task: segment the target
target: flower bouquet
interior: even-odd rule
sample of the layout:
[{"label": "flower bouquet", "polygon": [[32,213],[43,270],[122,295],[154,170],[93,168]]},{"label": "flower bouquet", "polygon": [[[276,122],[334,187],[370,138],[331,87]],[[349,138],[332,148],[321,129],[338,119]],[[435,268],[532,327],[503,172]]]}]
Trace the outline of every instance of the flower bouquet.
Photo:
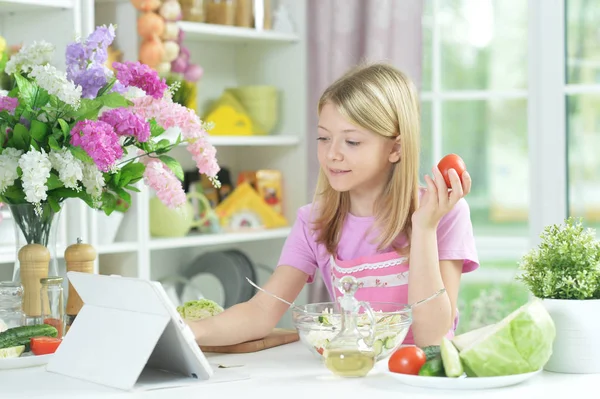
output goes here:
[{"label": "flower bouquet", "polygon": [[[205,174],[218,188],[216,150],[207,140],[209,127],[191,110],[172,101],[173,87],[169,87],[151,68],[138,62],[113,63],[114,72],[105,65],[108,57],[107,49],[115,37],[115,29],[112,25],[99,27],[86,38],[71,42],[66,49],[66,73],[50,64],[55,49],[52,44],[42,41],[24,46],[6,62],[5,70],[15,83],[8,92],[0,93],[0,202],[7,204],[27,244],[37,243],[47,247],[54,219],[66,198],[79,198],[89,206],[104,211],[108,216],[120,203],[131,204],[131,192],[137,192],[136,183],[142,181],[156,192],[157,197],[168,207],[177,208],[187,201],[182,184],[183,170],[177,160],[167,154],[175,146],[185,144],[200,173]],[[180,133],[176,141],[160,138],[166,129],[178,128]]]}]

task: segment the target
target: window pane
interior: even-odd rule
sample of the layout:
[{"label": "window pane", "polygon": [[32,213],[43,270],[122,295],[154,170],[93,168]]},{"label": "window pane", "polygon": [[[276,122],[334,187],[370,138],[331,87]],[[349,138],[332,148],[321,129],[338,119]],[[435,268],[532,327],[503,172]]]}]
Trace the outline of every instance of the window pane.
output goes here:
[{"label": "window pane", "polygon": [[529,293],[525,287],[519,282],[470,282],[466,275],[460,289],[458,304],[459,314],[459,324],[457,328],[457,333],[459,334],[473,330],[477,328],[495,323],[507,316],[514,310],[528,302],[529,297]]},{"label": "window pane", "polygon": [[447,90],[524,89],[527,85],[527,1],[521,0],[445,0],[441,2],[437,20],[440,24],[441,56],[441,79],[442,88]]},{"label": "window pane", "polygon": [[421,104],[421,146],[420,175],[424,177],[424,174],[430,173],[430,171],[433,166],[433,153],[432,130],[432,105],[430,101],[423,101]]},{"label": "window pane", "polygon": [[426,0],[423,12],[422,25],[422,82],[421,91],[432,91],[432,61],[433,45],[432,41],[433,27],[433,19],[432,6],[433,0]]},{"label": "window pane", "polygon": [[442,146],[444,154],[451,153],[459,154],[465,162],[473,181],[471,192],[467,197],[471,210],[471,215],[476,235],[492,235],[527,236],[529,204],[529,170],[527,128],[527,101],[523,100],[467,101],[447,101],[442,103]]},{"label": "window pane", "polygon": [[567,97],[568,138],[568,173],[570,212],[572,216],[583,217],[587,225],[600,229],[600,158],[598,154],[600,147],[600,115],[598,111],[600,107],[600,94],[588,94],[584,95],[576,95]]},{"label": "window pane", "polygon": [[566,24],[567,70],[567,77],[568,83],[576,84],[589,83],[600,83],[600,31],[598,28],[600,25],[600,8],[597,0],[565,0]]}]

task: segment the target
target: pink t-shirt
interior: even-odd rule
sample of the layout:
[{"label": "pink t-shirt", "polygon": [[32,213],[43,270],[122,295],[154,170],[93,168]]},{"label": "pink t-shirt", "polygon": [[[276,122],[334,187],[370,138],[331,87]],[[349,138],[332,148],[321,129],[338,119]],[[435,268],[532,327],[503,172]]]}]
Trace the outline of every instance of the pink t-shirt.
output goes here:
[{"label": "pink t-shirt", "polygon": [[[297,218],[284,245],[278,264],[291,266],[303,271],[309,275],[308,282],[314,281],[315,272],[319,269],[332,301],[341,294],[333,288],[332,279],[340,278],[344,275],[351,274],[359,280],[359,289],[355,295],[359,301],[407,303],[408,289],[408,259],[399,257],[391,248],[378,251],[377,244],[373,242],[376,237],[376,231],[365,237],[374,222],[374,217],[358,217],[351,214],[347,215],[342,231],[336,254],[329,254],[323,244],[316,244],[316,233],[312,230],[314,217],[310,203],[300,208],[297,213]],[[463,260],[463,273],[471,272],[479,267],[479,263],[474,239],[469,206],[465,199],[461,199],[451,211],[443,217],[438,226],[437,237],[439,260]],[[396,242],[401,246],[406,245],[406,237],[402,235]],[[408,334],[406,342],[412,342],[412,334]],[[457,318],[453,330],[456,329]]]}]

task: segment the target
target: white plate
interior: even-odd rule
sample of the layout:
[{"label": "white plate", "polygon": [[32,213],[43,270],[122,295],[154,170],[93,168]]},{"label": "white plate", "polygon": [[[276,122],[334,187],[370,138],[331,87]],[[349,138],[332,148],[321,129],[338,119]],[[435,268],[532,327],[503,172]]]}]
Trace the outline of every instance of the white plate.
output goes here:
[{"label": "white plate", "polygon": [[436,377],[408,375],[390,372],[387,367],[387,362],[382,362],[381,371],[385,374],[395,379],[404,384],[416,387],[449,390],[474,390],[496,388],[514,385],[521,383],[535,376],[540,373],[542,369],[534,372],[507,376],[489,377],[462,377],[458,378]]},{"label": "white plate", "polygon": [[47,364],[50,360],[54,354],[36,356],[32,354],[25,354],[17,358],[0,359],[0,370],[16,369],[32,367],[39,366]]}]

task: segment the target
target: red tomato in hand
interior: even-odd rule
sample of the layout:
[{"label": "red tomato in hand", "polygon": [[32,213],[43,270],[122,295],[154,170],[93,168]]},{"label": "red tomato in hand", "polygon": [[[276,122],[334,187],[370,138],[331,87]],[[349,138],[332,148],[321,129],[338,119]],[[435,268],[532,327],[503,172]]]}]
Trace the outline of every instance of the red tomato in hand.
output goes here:
[{"label": "red tomato in hand", "polygon": [[54,353],[62,341],[60,338],[49,337],[43,336],[33,337],[30,340],[30,348],[32,353],[37,356],[42,355],[50,354]]},{"label": "red tomato in hand", "polygon": [[450,169],[455,169],[462,183],[462,175],[466,170],[466,166],[464,162],[461,157],[455,154],[449,154],[442,158],[438,164],[438,168],[442,174],[444,178],[446,184],[448,188],[451,188],[451,183],[450,178],[448,173]]},{"label": "red tomato in hand", "polygon": [[400,348],[391,355],[388,361],[388,369],[392,372],[403,374],[418,375],[420,369],[426,361],[426,356],[423,350],[416,346],[408,346]]}]

